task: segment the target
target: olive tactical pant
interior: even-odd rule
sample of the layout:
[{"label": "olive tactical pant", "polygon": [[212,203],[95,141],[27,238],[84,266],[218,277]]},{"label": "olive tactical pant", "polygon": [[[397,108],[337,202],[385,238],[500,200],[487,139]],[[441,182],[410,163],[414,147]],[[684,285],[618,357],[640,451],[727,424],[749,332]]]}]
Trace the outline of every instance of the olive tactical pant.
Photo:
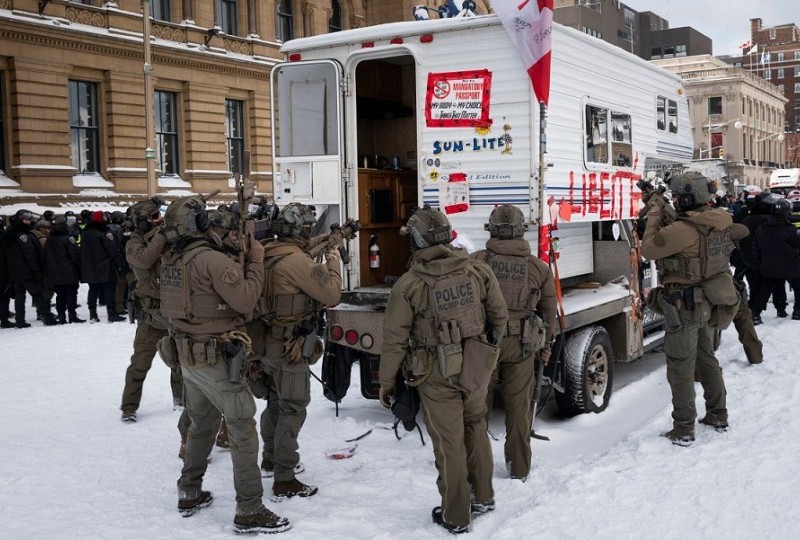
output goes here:
[{"label": "olive tactical pant", "polygon": [[754,364],[763,362],[763,346],[758,336],[752,320],[752,313],[746,302],[740,296],[740,300],[738,310],[733,320],[733,323],[738,335],[739,340],[743,347],[749,363]]},{"label": "olive tactical pant", "polygon": [[692,312],[680,309],[681,325],[674,328],[667,328],[664,344],[667,368],[667,378],[672,391],[673,417],[674,428],[682,433],[694,433],[694,425],[697,415],[695,405],[695,380],[699,380],[703,388],[706,413],[718,418],[727,420],[726,391],[721,369],[713,351],[714,329],[705,323],[694,322]]},{"label": "olive tactical pant", "polygon": [[[157,352],[157,345],[160,339],[168,334],[167,330],[159,328],[145,322],[137,323],[133,346],[133,353],[130,360],[130,364],[126,371],[125,384],[122,397],[121,410],[136,411],[139,407],[145,378],[152,365],[153,360]],[[174,401],[183,401],[182,379],[180,370],[170,370],[170,382]]]},{"label": "olive tactical pant", "polygon": [[444,378],[441,373],[438,362],[434,362],[431,374],[418,388],[425,423],[433,445],[436,467],[438,471],[437,486],[442,499],[442,513],[445,523],[456,526],[467,526],[470,522],[470,490],[474,490],[476,502],[487,502],[494,499],[492,483],[493,463],[492,453],[486,427],[486,388],[470,392]]},{"label": "olive tactical pant", "polygon": [[530,442],[532,390],[534,383],[534,354],[524,356],[518,334],[503,338],[497,366],[494,370],[487,394],[487,423],[492,409],[494,394],[493,389],[499,382],[505,414],[506,437],[504,447],[505,462],[510,465],[510,475],[515,478],[524,478],[529,474],[531,461],[531,449]]},{"label": "olive tactical pant", "polygon": [[263,488],[258,463],[258,438],[254,418],[256,410],[255,401],[245,382],[238,384],[229,381],[228,362],[220,360],[214,365],[200,368],[183,366],[186,406],[191,423],[189,427],[183,469],[178,483],[180,493],[190,497],[198,495],[202,487],[202,481],[208,465],[207,459],[213,447],[220,422],[220,412],[225,415],[229,438],[237,505],[236,515],[256,513],[262,505]]},{"label": "olive tactical pant", "polygon": [[261,362],[269,383],[268,392],[268,403],[261,417],[261,432],[264,443],[264,457],[270,457],[274,464],[274,482],[280,482],[294,480],[294,468],[299,462],[299,448],[298,437],[306,418],[306,409],[310,402],[310,372],[308,363],[304,361],[290,363],[282,353],[283,343],[268,342],[266,346],[266,356],[262,357]]}]

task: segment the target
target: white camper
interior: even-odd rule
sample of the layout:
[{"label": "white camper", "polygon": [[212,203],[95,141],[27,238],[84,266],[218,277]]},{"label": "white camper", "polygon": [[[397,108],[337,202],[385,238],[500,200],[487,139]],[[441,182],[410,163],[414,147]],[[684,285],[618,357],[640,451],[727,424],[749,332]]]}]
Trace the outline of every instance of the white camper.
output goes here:
[{"label": "white camper", "polygon": [[790,169],[777,169],[772,172],[770,176],[769,185],[770,192],[779,194],[785,196],[791,191],[800,190],[800,168],[792,168]]},{"label": "white camper", "polygon": [[494,15],[425,21],[393,23],[289,41],[281,49],[288,61],[275,67],[271,78],[274,118],[275,201],[281,205],[296,201],[315,205],[330,223],[359,218],[363,228],[350,247],[351,262],[345,270],[343,303],[328,312],[327,353],[360,361],[363,395],[377,398],[376,373],[381,347],[382,309],[392,283],[404,272],[409,254],[408,240],[397,233],[416,207],[426,204],[445,210],[457,234],[456,241],[471,251],[482,248],[489,235],[483,228],[495,204],[511,203],[522,209],[532,224],[527,235],[535,253],[548,242],[537,238],[537,224],[553,227],[562,289],[566,331],[565,362],[549,375],[565,414],[604,410],[611,394],[613,362],[637,359],[659,336],[647,339],[638,290],[638,254],[633,230],[642,194],[635,184],[648,171],[677,171],[691,159],[692,143],[687,101],[679,78],[614,46],[558,24],[553,24],[550,104],[546,111],[546,170],[543,183],[539,177],[540,111],[525,69],[499,20]]}]

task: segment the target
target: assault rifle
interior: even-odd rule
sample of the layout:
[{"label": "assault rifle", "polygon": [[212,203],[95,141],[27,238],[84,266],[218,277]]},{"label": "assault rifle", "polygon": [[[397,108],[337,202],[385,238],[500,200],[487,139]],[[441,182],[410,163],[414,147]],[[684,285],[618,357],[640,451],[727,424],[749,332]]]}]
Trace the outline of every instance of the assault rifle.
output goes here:
[{"label": "assault rifle", "polygon": [[344,264],[349,264],[350,259],[349,254],[344,246],[344,242],[353,239],[355,235],[360,229],[360,222],[357,220],[348,219],[343,226],[336,224],[331,224],[329,233],[312,237],[309,242],[308,254],[314,259],[318,259],[321,255],[334,249],[338,249],[341,259]]},{"label": "assault rifle", "polygon": [[642,200],[645,204],[639,213],[639,218],[644,219],[650,208],[654,205],[662,206],[663,211],[660,225],[665,226],[673,222],[677,219],[677,213],[666,195],[666,187],[663,183],[655,187],[649,182],[641,178],[635,185],[643,192]]}]

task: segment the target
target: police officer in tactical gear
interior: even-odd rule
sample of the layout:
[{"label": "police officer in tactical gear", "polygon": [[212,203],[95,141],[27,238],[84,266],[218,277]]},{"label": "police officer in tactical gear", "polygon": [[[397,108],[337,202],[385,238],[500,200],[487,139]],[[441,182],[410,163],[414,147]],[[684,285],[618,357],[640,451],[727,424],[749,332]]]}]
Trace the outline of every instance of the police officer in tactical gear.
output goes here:
[{"label": "police officer in tactical gear", "polygon": [[493,459],[486,424],[486,393],[508,320],[508,312],[497,279],[486,263],[469,258],[466,252],[451,247],[452,231],[449,221],[442,212],[427,206],[415,211],[401,232],[409,235],[412,252],[408,271],[393,285],[386,308],[383,331],[383,347],[380,362],[380,402],[389,408],[398,372],[402,373],[406,383],[418,388],[425,422],[433,443],[441,504],[432,510],[432,521],[452,533],[468,533],[471,516],[491,511],[495,505],[492,484]]},{"label": "police officer in tactical gear", "polygon": [[316,219],[309,206],[291,202],[280,211],[272,227],[277,238],[265,245],[265,278],[264,301],[259,315],[264,324],[255,333],[254,340],[263,339],[263,354],[260,365],[266,375],[268,404],[261,416],[261,433],[264,444],[262,470],[266,476],[274,475],[273,495],[277,498],[314,496],[318,487],[301,482],[294,476],[304,469],[299,460],[298,436],[306,418],[306,410],[310,400],[310,364],[316,362],[321,355],[318,325],[321,308],[339,303],[341,295],[341,266],[338,251],[333,250],[326,254],[326,263],[316,263],[306,251]]},{"label": "police officer in tactical gear", "polygon": [[42,320],[45,325],[57,325],[58,321],[52,313],[48,299],[44,296],[43,278],[44,268],[42,247],[33,232],[34,216],[30,211],[22,209],[18,211],[11,219],[11,226],[6,235],[6,244],[5,253],[8,271],[8,279],[14,289],[16,328],[26,328],[31,326],[25,319],[26,292],[30,294],[36,307],[38,318]]},{"label": "police officer in tactical gear", "polygon": [[[169,333],[165,325],[158,321],[156,317],[160,316],[160,292],[159,288],[160,260],[166,245],[166,238],[161,232],[163,228],[163,220],[160,209],[165,202],[155,197],[132,205],[130,217],[134,229],[125,247],[126,260],[135,275],[134,308],[137,325],[133,345],[133,353],[126,371],[125,382],[121,404],[122,418],[123,422],[135,422],[142,395],[143,384],[157,350],[158,342]],[[179,368],[173,368],[171,372],[170,380],[174,404],[183,406],[182,376]]]},{"label": "police officer in tactical gear", "polygon": [[548,265],[532,255],[530,245],[522,238],[527,228],[522,211],[511,205],[501,205],[493,210],[485,227],[491,234],[485,250],[474,253],[472,257],[486,262],[496,276],[509,312],[509,319],[497,366],[493,373],[487,396],[487,423],[492,407],[495,384],[500,384],[506,418],[505,462],[512,478],[525,480],[529,474],[531,461],[530,437],[535,358],[547,364],[551,353],[551,344],[554,337],[557,302],[553,275]]},{"label": "police officer in tactical gear", "polygon": [[675,444],[688,447],[694,440],[696,419],[694,382],[696,376],[703,388],[707,414],[699,421],[720,431],[727,429],[726,391],[721,369],[714,353],[714,335],[716,329],[724,329],[732,320],[739,301],[730,271],[729,256],[733,248],[732,240],[747,236],[747,227],[734,223],[726,210],[708,206],[713,186],[706,177],[693,171],[671,178],[670,185],[678,214],[677,220],[667,225],[662,224],[665,200],[659,194],[648,199],[647,223],[642,243],[642,256],[655,261],[663,288],[657,288],[648,300],[654,309],[664,314],[666,334],[664,344],[667,367],[667,376],[672,392],[673,414],[673,429],[663,434]]},{"label": "police officer in tactical gear", "polygon": [[[258,443],[254,418],[257,407],[241,373],[249,344],[244,328],[245,318],[252,312],[264,283],[263,246],[251,241],[244,269],[236,259],[221,251],[207,234],[210,226],[204,200],[199,197],[183,197],[173,202],[166,211],[164,233],[171,246],[162,259],[160,286],[161,310],[171,323],[171,351],[183,372],[187,412],[191,420],[181,477],[178,481],[178,509],[185,517],[212,503],[211,493],[202,490],[202,482],[220,418],[220,412],[225,415],[228,426],[237,505],[234,526],[235,532],[279,532],[289,529],[289,522],[266,509],[262,503],[263,489],[257,461]],[[168,356],[169,347],[161,346]]]}]

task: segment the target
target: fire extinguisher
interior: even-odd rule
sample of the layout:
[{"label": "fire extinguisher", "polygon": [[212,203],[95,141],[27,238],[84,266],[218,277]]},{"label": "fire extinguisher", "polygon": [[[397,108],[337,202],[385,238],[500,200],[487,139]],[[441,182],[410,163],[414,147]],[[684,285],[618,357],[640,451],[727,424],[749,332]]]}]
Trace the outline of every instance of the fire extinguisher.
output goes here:
[{"label": "fire extinguisher", "polygon": [[369,268],[374,269],[380,268],[380,249],[377,243],[377,235],[370,235],[369,254]]}]

